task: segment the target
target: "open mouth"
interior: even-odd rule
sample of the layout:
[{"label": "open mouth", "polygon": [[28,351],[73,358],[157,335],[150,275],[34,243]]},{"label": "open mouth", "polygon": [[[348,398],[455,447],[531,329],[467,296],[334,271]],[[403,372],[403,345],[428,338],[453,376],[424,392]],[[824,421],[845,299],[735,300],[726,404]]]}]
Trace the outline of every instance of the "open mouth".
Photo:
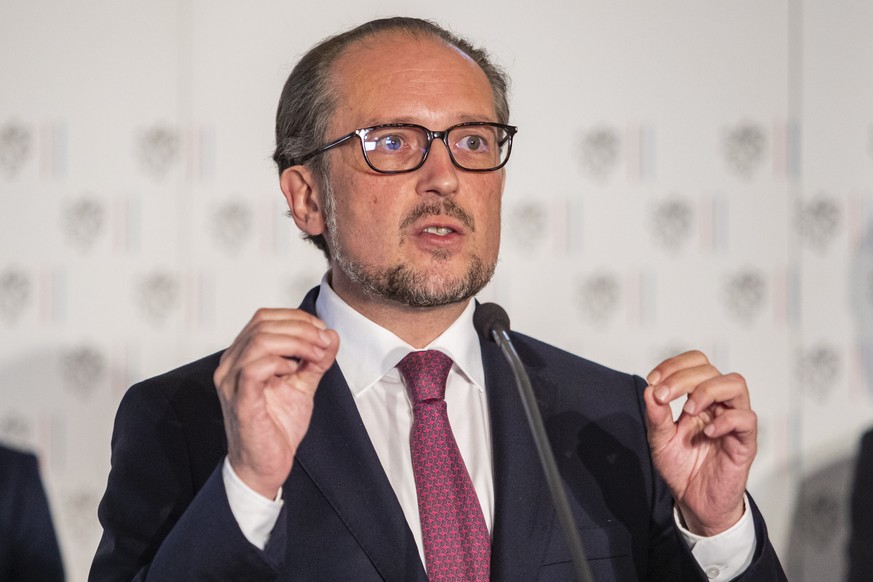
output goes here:
[{"label": "open mouth", "polygon": [[446,236],[455,232],[452,228],[441,226],[431,226],[424,228],[422,232],[439,236]]}]

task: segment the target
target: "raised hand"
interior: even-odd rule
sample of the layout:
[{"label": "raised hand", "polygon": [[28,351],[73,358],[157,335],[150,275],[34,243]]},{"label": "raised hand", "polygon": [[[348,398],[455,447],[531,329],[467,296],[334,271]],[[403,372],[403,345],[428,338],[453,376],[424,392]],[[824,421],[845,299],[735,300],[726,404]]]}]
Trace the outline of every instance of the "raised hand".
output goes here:
[{"label": "raised hand", "polygon": [[[650,372],[644,396],[647,410],[648,438],[655,466],[670,488],[690,531],[700,535],[711,536],[724,531],[736,523],[743,514],[743,497],[751,465],[757,450],[757,418],[750,405],[749,394],[745,379],[737,373],[722,375],[700,351],[690,351],[664,361]],[[669,403],[685,394],[688,398],[678,419],[674,422]]]},{"label": "raised hand", "polygon": [[321,378],[334,362],[339,344],[339,336],[316,317],[303,311],[290,309],[260,309],[253,317],[222,356],[214,375],[214,380],[222,408],[231,466],[243,482],[265,497],[273,499],[290,473],[295,453],[309,426],[313,408],[313,398]]}]

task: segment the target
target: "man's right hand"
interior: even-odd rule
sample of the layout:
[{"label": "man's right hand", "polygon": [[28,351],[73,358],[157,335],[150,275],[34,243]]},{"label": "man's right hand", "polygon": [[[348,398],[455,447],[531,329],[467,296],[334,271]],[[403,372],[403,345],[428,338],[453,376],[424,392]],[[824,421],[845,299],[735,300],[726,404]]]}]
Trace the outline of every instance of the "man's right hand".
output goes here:
[{"label": "man's right hand", "polygon": [[290,473],[296,451],[308,429],[313,409],[313,398],[321,378],[334,362],[339,345],[339,336],[315,316],[303,311],[291,309],[259,309],[222,356],[214,378],[223,414],[228,446],[228,458],[235,472],[246,485],[265,497],[274,499]]}]

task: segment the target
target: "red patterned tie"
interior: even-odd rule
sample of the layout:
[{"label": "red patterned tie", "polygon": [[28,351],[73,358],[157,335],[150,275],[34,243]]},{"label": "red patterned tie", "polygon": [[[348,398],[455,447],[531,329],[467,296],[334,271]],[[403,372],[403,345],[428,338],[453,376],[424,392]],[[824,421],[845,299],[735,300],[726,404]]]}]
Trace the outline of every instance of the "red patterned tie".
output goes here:
[{"label": "red patterned tie", "polygon": [[410,438],[411,452],[428,576],[432,582],[455,581],[488,582],[490,562],[490,538],[476,493],[450,427],[444,398],[447,377],[453,363],[449,357],[436,350],[410,352],[397,366],[404,378],[413,406],[414,417]]}]

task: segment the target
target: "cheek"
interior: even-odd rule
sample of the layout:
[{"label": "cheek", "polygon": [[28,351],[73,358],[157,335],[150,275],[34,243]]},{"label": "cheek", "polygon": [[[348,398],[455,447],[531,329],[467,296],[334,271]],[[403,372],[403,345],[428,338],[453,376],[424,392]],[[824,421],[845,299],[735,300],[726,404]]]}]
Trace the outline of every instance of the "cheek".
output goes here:
[{"label": "cheek", "polygon": [[490,195],[482,209],[482,232],[486,248],[491,252],[496,254],[499,244],[501,232],[501,215],[502,193],[501,184],[495,187],[494,194]]},{"label": "cheek", "polygon": [[486,243],[488,251],[491,255],[496,256],[498,253],[500,245],[501,233],[501,224],[499,207],[493,211],[493,217],[491,217],[487,226],[487,241]]},{"label": "cheek", "polygon": [[347,246],[368,250],[374,250],[376,246],[390,239],[390,233],[397,230],[398,219],[394,216],[395,210],[392,205],[392,200],[388,192],[383,191],[364,177],[354,176],[346,180],[347,187],[337,194],[337,207],[338,223],[342,238]]}]

